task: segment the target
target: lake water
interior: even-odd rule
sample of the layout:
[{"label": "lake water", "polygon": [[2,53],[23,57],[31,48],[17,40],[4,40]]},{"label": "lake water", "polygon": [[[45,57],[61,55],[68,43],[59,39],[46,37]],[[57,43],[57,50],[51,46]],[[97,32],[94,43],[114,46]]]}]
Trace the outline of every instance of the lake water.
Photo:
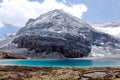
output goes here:
[{"label": "lake water", "polygon": [[95,60],[85,59],[62,59],[64,60],[60,59],[62,60],[0,60],[0,65],[12,65],[27,66],[45,66],[54,67],[52,66],[56,67],[61,66],[62,67],[67,66],[71,66],[69,67],[74,66],[79,66],[77,67],[81,66],[82,67],[87,66],[85,67],[90,66],[120,66],[120,60],[97,60],[93,59]]}]

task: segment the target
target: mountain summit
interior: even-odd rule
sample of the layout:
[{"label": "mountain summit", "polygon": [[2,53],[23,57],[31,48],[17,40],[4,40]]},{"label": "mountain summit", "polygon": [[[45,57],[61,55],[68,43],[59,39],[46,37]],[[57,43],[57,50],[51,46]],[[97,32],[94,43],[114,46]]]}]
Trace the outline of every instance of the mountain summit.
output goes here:
[{"label": "mountain summit", "polygon": [[[83,31],[83,33],[85,29],[90,31],[90,28],[93,28],[91,27],[86,23],[85,23],[79,19],[69,14],[68,14],[62,10],[60,10],[56,9],[56,10],[51,11],[47,13],[43,14],[37,18],[35,19],[29,19],[25,26],[25,27],[22,28],[18,33],[18,35],[24,34],[24,35],[32,32],[28,32],[31,31],[31,30],[37,34],[42,31],[42,32],[45,31],[51,32],[62,33],[68,33],[72,35],[79,35],[83,36],[83,35],[78,33],[79,31]],[[39,31],[34,31],[32,30],[41,30]],[[82,30],[79,30],[80,29]]]},{"label": "mountain summit", "polygon": [[51,11],[47,13],[40,15],[38,18],[34,19],[29,19],[25,26],[20,30],[17,34],[18,37],[12,41],[17,44],[18,44],[18,47],[27,48],[30,50],[36,49],[34,50],[38,53],[44,52],[48,53],[53,52],[58,52],[66,57],[72,58],[72,57],[74,58],[86,56],[90,53],[91,49],[91,40],[92,35],[91,30],[92,32],[92,27],[88,25],[88,24],[73,16],[69,14],[68,14],[62,10],[56,10],[58,9]]}]

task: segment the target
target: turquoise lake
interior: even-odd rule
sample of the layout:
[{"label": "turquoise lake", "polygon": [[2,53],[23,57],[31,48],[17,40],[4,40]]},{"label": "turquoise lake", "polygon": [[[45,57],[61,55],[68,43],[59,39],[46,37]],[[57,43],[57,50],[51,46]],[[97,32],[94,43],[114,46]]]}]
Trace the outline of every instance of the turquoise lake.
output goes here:
[{"label": "turquoise lake", "polygon": [[60,67],[69,66],[69,67],[73,66],[80,67],[78,66],[82,67],[87,66],[85,67],[89,66],[93,67],[91,66],[120,66],[120,60],[97,60],[93,59],[95,60],[83,59],[68,59],[54,60],[26,60],[22,59],[24,60],[0,60],[0,65],[11,65],[26,66],[42,66],[53,67],[57,67],[62,66]]}]

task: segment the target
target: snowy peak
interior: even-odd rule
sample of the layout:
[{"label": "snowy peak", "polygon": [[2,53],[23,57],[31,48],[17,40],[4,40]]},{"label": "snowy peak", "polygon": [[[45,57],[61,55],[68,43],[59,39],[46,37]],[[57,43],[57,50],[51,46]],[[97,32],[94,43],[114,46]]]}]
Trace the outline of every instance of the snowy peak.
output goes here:
[{"label": "snowy peak", "polygon": [[[66,57],[73,58],[86,56],[90,53],[91,49],[91,47],[92,27],[88,24],[82,21],[78,18],[69,14],[68,14],[62,10],[56,10],[58,9],[51,11],[41,15],[38,18],[34,19],[30,19],[27,23],[17,34],[18,37],[14,39],[13,43],[18,44],[18,47],[22,48],[35,49],[36,52],[56,52],[56,51],[61,53]],[[39,50],[40,51],[36,51],[37,47]]]},{"label": "snowy peak", "polygon": [[[99,29],[109,30],[108,27],[103,28],[103,27],[101,26],[105,24],[100,24],[97,26],[93,25],[95,24],[90,24],[94,27],[93,28],[87,23],[84,22],[78,18],[69,14],[68,14],[62,10],[55,10],[48,12],[39,16],[38,18],[34,19],[30,19],[26,24],[17,34],[18,37],[14,39],[13,43],[18,44],[18,47],[22,48],[35,49],[40,48],[38,52],[44,52],[42,51],[52,52],[56,51],[62,53],[63,53],[64,56],[69,57],[77,57],[88,56],[90,52],[91,56],[93,56],[98,55],[98,56],[102,54],[102,56],[112,54],[116,54],[120,53],[120,39],[114,37],[110,35],[103,32],[95,31]],[[117,28],[119,27],[115,27],[113,28]],[[100,51],[97,53],[95,52]],[[106,25],[108,25],[107,22]],[[111,26],[110,28],[112,28]],[[110,26],[110,23],[109,24]],[[112,23],[111,24],[112,26]],[[115,31],[116,33],[116,30]]]},{"label": "snowy peak", "polygon": [[37,19],[40,19],[44,17],[45,16],[50,17],[48,18],[53,18],[54,16],[63,15],[69,15],[65,12],[63,11],[65,10],[59,9],[55,9],[55,10],[48,12],[39,16]]},{"label": "snowy peak", "polygon": [[80,30],[82,31],[80,32],[89,31],[93,28],[90,26],[88,26],[90,25],[82,21],[78,18],[67,13],[60,9],[60,10],[58,9],[51,11],[41,15],[37,18],[35,19],[29,19],[25,26],[25,27],[22,28],[18,33],[18,35],[22,33],[25,34],[29,34],[30,31],[32,31],[37,34],[39,34],[35,32],[45,31],[49,32],[64,33],[69,33],[73,35],[81,35],[77,33],[81,31]]},{"label": "snowy peak", "polygon": [[48,12],[39,16],[38,18],[34,19],[29,19],[27,23],[27,24],[31,23],[30,24],[33,22],[36,23],[40,23],[40,21],[46,21],[50,20],[54,18],[59,19],[61,19],[65,17],[65,15],[69,15],[61,9],[55,9],[55,10]]},{"label": "snowy peak", "polygon": [[67,23],[72,22],[78,22],[82,24],[85,23],[79,19],[78,18],[67,13],[61,9],[55,9],[55,10],[48,12],[39,16],[38,18],[34,19],[29,19],[27,23],[28,26],[31,27],[28,25],[33,25],[31,26],[35,25],[46,22],[47,23],[48,22],[52,22],[58,24],[64,23],[67,22]]}]

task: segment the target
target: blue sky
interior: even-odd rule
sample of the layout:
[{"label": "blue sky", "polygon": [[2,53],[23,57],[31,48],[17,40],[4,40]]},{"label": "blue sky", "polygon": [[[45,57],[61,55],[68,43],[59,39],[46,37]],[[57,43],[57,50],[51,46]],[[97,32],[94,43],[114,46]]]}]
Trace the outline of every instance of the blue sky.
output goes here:
[{"label": "blue sky", "polygon": [[66,0],[68,3],[69,4],[84,3],[87,7],[88,8],[87,12],[85,12],[82,19],[86,21],[93,22],[102,22],[106,21],[119,20],[120,18],[120,9],[119,11],[120,7],[120,0]]},{"label": "blue sky", "polygon": [[[58,0],[56,1],[61,2],[65,1],[67,2],[63,4],[65,4],[63,8],[72,7],[76,6],[78,3],[79,5],[84,4],[87,8],[87,10],[80,11],[80,10],[79,8],[77,12],[78,5],[77,8],[68,8],[72,10],[74,10],[71,12],[74,16],[75,15],[80,18],[82,18],[82,20],[90,22],[102,22],[107,21],[120,20],[120,0]],[[37,13],[33,13],[34,14],[28,16],[26,12],[26,15],[22,14],[24,13],[20,11],[10,5],[7,5],[10,3],[5,3],[4,1],[4,4],[8,4],[5,6],[8,6],[6,10],[8,9],[8,10],[11,15],[7,14],[6,11],[4,10],[2,11],[5,11],[3,12],[1,11],[0,12],[0,21],[4,26],[3,25],[0,29],[0,36],[5,34],[6,33],[12,33],[17,31],[22,27],[24,27],[20,25],[26,24],[24,23],[28,20],[27,19],[31,18],[35,18],[39,15],[42,14],[42,12],[40,14],[36,12]],[[36,1],[42,4],[42,3],[44,0],[28,0],[34,2]],[[44,9],[43,7],[43,13],[47,11],[52,10],[47,8]],[[32,12],[34,11],[34,9],[38,10],[40,9],[33,6],[31,8],[32,8]],[[18,9],[23,9],[20,6],[19,4],[18,6],[16,1],[16,4],[15,6],[19,8]],[[24,9],[24,6],[25,6],[26,9],[30,9],[28,8],[26,8],[28,6],[28,7],[30,6],[28,5],[21,5]],[[14,12],[14,10],[17,12],[15,15],[11,14],[13,10],[13,14]],[[5,7],[0,5],[0,8]],[[0,0],[1,3],[0,4],[3,3],[2,0]],[[37,5],[39,3],[35,3],[37,7]],[[25,1],[23,0],[19,0],[20,1]],[[55,1],[53,0],[49,0],[50,1]],[[59,4],[57,3],[52,3],[55,4]],[[4,13],[5,12],[5,13],[6,14],[2,14]],[[75,13],[73,12],[74,11],[75,11]],[[14,1],[15,1],[15,0],[12,0]],[[46,0],[47,2],[48,0]],[[17,0],[16,0],[17,1],[19,1]],[[11,3],[12,5],[12,2]],[[2,10],[2,9],[0,9],[1,10]],[[19,13],[21,14],[18,14]]]}]

